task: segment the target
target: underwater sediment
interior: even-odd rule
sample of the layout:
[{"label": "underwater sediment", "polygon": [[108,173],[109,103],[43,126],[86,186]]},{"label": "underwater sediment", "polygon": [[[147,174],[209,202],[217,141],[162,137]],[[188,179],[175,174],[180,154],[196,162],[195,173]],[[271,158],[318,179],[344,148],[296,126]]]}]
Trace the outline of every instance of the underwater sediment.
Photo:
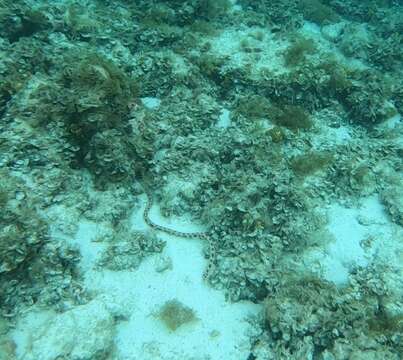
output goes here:
[{"label": "underwater sediment", "polygon": [[400,359],[402,348],[402,227],[403,221],[402,122],[403,100],[402,3],[398,1],[274,0],[100,1],[94,0],[20,1],[0,0],[0,359],[207,359],[265,360],[270,359]]}]

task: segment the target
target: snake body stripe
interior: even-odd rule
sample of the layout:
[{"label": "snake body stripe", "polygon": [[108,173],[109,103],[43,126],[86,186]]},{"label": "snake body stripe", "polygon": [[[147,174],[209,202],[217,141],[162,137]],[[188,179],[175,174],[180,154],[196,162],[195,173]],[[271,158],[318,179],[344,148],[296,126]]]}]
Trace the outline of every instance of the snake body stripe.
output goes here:
[{"label": "snake body stripe", "polygon": [[153,204],[152,197],[148,191],[145,191],[147,198],[147,202],[143,214],[143,218],[146,224],[151,228],[157,231],[163,232],[167,234],[183,238],[196,238],[204,240],[208,242],[209,252],[208,264],[203,274],[203,279],[208,280],[214,269],[214,265],[216,260],[216,250],[215,245],[210,236],[207,232],[198,232],[190,233],[178,231],[159,225],[153,222],[150,218],[149,213],[151,209]]}]

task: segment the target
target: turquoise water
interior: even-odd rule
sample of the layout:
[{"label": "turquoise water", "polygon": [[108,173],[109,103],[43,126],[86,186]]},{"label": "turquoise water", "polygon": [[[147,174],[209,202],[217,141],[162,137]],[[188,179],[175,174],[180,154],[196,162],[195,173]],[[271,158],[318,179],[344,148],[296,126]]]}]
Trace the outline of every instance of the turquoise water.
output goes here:
[{"label": "turquoise water", "polygon": [[402,64],[403,4],[399,1],[274,0],[68,1],[0,1],[0,360],[138,360],[224,360],[313,359],[317,360],[400,359],[402,352],[402,246],[403,242],[402,113],[403,107]]}]

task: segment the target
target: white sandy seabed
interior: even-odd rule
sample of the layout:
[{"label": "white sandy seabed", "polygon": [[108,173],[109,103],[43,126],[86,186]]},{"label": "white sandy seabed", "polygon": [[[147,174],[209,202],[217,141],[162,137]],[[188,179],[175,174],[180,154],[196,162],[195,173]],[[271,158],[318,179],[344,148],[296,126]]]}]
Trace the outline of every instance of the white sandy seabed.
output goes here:
[{"label": "white sandy seabed", "polygon": [[[103,243],[93,242],[99,231],[98,224],[82,222],[73,241],[79,245],[82,256],[81,266],[85,275],[85,286],[97,296],[89,304],[78,306],[61,314],[34,309],[21,317],[12,335],[17,347],[17,358],[23,360],[56,360],[58,356],[68,354],[67,359],[96,359],[108,349],[114,349],[109,359],[118,360],[154,359],[165,360],[183,359],[190,360],[244,360],[248,358],[251,338],[258,331],[248,319],[261,311],[261,306],[248,302],[232,303],[225,301],[223,294],[211,288],[201,280],[206,261],[202,255],[202,241],[176,238],[165,234],[158,234],[167,242],[163,253],[146,258],[136,271],[113,271],[98,269],[94,266],[102,252]],[[348,270],[355,264],[365,266],[378,250],[394,252],[391,226],[377,197],[373,195],[363,202],[360,209],[347,208],[338,204],[330,205],[326,211],[331,219],[327,227],[335,239],[327,248],[307,253],[304,259],[308,266],[320,262],[326,278],[338,284],[348,282]],[[174,299],[194,310],[198,320],[180,327],[171,332],[155,315],[164,303]],[[168,222],[160,216],[156,206],[151,211],[151,218],[157,223],[182,231],[201,231],[196,227],[177,220]],[[371,234],[376,234],[380,244],[366,253],[360,243]],[[137,208],[131,217],[132,227],[144,231],[146,227],[141,216],[141,210]],[[160,271],[161,264],[172,262],[172,266],[166,271]],[[143,195],[143,209],[146,203]]]}]

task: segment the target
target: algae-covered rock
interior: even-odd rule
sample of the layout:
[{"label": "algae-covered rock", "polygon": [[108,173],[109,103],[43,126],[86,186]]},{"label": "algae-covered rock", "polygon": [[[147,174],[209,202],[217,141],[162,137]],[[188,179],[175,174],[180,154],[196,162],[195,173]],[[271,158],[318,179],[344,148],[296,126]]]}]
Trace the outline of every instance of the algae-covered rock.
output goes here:
[{"label": "algae-covered rock", "polygon": [[14,270],[35,255],[40,247],[47,240],[47,227],[44,221],[38,215],[34,209],[32,198],[28,195],[29,191],[24,185],[22,181],[15,177],[11,176],[9,172],[5,171],[0,171],[0,179],[2,186],[0,193],[1,212],[0,221],[1,226],[0,233],[0,283],[2,279],[1,275]]},{"label": "algae-covered rock", "polygon": [[2,187],[0,191],[1,214],[0,221],[0,311],[6,313],[12,318],[24,304],[45,303],[49,305],[59,302],[69,292],[75,285],[72,277],[76,277],[75,266],[79,259],[79,255],[77,250],[66,244],[51,238],[48,224],[38,209],[39,200],[34,196],[32,191],[20,178],[13,176],[11,172],[5,170],[0,172],[0,180]]},{"label": "algae-covered rock", "polygon": [[0,316],[0,360],[12,360],[16,359],[15,350],[16,346],[14,342],[9,335],[9,330],[10,326],[6,319]]},{"label": "algae-covered rock", "polygon": [[385,205],[392,219],[398,224],[403,225],[403,190],[402,185],[403,181],[399,180],[399,184],[393,185],[382,191],[381,196],[382,201]]},{"label": "algae-covered rock", "polygon": [[[265,304],[265,324],[268,338],[263,341],[279,357],[283,356],[288,359],[296,359],[309,358],[315,353],[318,359],[375,359],[377,354],[383,359],[398,360],[400,348],[399,341],[403,328],[402,314],[390,314],[386,312],[387,304],[399,303],[394,296],[376,296],[367,286],[365,281],[360,288],[348,287],[343,289],[314,277],[303,277],[297,280],[289,278],[287,282],[275,295],[267,298]],[[370,276],[373,283],[381,282],[368,272],[356,275],[358,281],[363,281],[362,277]],[[277,345],[272,346],[273,342]]]},{"label": "algae-covered rock", "polygon": [[107,248],[99,262],[98,265],[111,270],[118,271],[130,269],[131,270],[137,269],[142,260],[148,255],[155,253],[161,253],[165,245],[166,244],[154,234],[131,230],[124,226],[116,231]]}]

